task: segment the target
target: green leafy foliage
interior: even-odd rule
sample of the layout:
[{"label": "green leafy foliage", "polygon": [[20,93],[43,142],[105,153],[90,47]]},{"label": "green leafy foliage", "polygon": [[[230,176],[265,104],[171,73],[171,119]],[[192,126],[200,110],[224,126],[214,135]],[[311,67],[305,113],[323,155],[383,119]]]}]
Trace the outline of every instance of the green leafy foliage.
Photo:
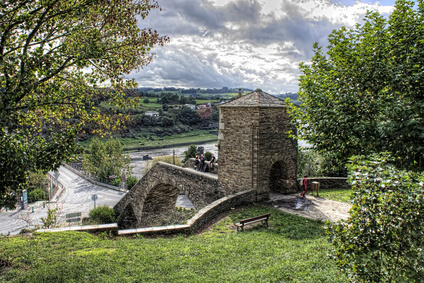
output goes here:
[{"label": "green leafy foliage", "polygon": [[125,174],[127,175],[131,174],[132,170],[130,166],[130,159],[129,155],[124,155],[122,145],[119,140],[111,138],[105,142],[100,141],[97,137],[90,142],[89,153],[84,155],[83,164],[84,169],[97,177],[103,181],[108,181],[113,176],[117,176],[111,180],[116,181],[115,185],[119,185],[121,174]]},{"label": "green leafy foliage", "polygon": [[58,168],[62,162],[69,162],[80,150],[75,143],[76,136],[87,131],[98,134],[113,131],[123,126],[127,120],[123,115],[102,114],[94,102],[97,97],[109,98],[116,105],[122,107],[135,104],[136,100],[126,99],[126,89],[136,88],[136,81],[124,79],[124,75],[137,68],[141,68],[152,60],[151,48],[156,45],[162,45],[168,41],[168,37],[161,37],[153,29],[139,29],[138,19],[143,20],[152,9],[158,8],[157,2],[148,0],[123,0],[109,1],[93,0],[59,1],[55,0],[37,1],[1,1],[0,25],[0,205],[14,204],[13,200],[26,185],[28,172],[41,170],[45,173],[49,170]]},{"label": "green leafy foliage", "polygon": [[48,199],[47,198],[45,191],[41,189],[32,189],[28,194],[29,202],[34,202],[44,200]]},{"label": "green leafy foliage", "polygon": [[356,280],[363,282],[424,282],[424,227],[422,221],[422,216],[424,212],[424,175],[408,171],[398,169],[393,165],[397,162],[386,153],[373,155],[367,158],[363,156],[353,157],[349,166],[349,179],[352,184],[353,196],[353,206],[350,212],[351,216],[348,220],[328,225],[327,231],[333,246],[332,255],[340,269],[345,270]]},{"label": "green leafy foliage", "polygon": [[116,217],[114,209],[107,206],[98,206],[98,207],[91,209],[89,213],[89,217],[98,224],[106,224],[115,222]]},{"label": "green leafy foliage", "polygon": [[424,78],[423,56],[424,52],[424,5],[422,0],[414,1],[397,0],[395,9],[388,19],[378,13],[370,12],[365,16],[365,23],[352,29],[342,28],[333,31],[328,37],[329,43],[327,55],[318,44],[314,44],[315,54],[310,64],[300,63],[301,72],[299,95],[301,107],[290,106],[290,110],[297,127],[299,136],[309,142],[322,154],[332,156],[332,166],[337,171],[342,168],[349,158],[354,155],[362,155],[374,152],[387,151],[400,158],[396,160],[401,166],[415,170],[424,169],[424,112],[422,108],[424,97],[422,82]]},{"label": "green leafy foliage", "polygon": [[319,154],[314,151],[310,150],[298,150],[297,161],[297,171],[298,177],[308,176],[309,177],[320,176],[319,171],[319,167],[320,161]]},{"label": "green leafy foliage", "polygon": [[53,228],[57,227],[59,222],[59,217],[60,209],[59,207],[51,208],[49,205],[47,215],[46,217],[41,217],[41,220],[43,224],[43,228],[50,229],[48,228]]},{"label": "green leafy foliage", "polygon": [[136,183],[137,185],[138,180],[137,177],[133,176],[129,176],[126,181],[128,189],[131,189]]},{"label": "green leafy foliage", "polygon": [[182,162],[184,163],[185,162],[191,158],[193,158],[198,154],[197,150],[197,146],[193,144],[194,145],[190,145],[186,151],[184,151],[184,158]]},{"label": "green leafy foliage", "polygon": [[207,161],[210,161],[212,157],[212,153],[208,151],[206,152],[205,152],[204,156]]}]

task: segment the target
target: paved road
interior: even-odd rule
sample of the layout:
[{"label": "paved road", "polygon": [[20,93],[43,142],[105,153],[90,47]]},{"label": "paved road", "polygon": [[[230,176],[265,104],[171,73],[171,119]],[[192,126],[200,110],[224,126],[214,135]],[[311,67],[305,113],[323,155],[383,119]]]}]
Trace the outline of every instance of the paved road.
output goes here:
[{"label": "paved road", "polygon": [[[60,207],[61,215],[60,221],[64,221],[64,215],[69,213],[80,212],[85,216],[88,215],[89,210],[94,207],[94,203],[90,196],[97,194],[96,206],[105,205],[112,207],[122,198],[125,193],[113,190],[100,186],[95,185],[80,177],[64,167],[60,167],[59,172],[58,179],[66,188],[66,192],[61,197],[56,204],[51,204],[51,208]],[[31,207],[25,210],[0,211],[0,234],[6,234],[10,232],[13,235],[17,234],[24,228],[32,228],[36,225],[42,225],[41,217],[47,217],[47,207],[43,208],[41,203],[34,207],[33,213]],[[152,157],[164,155],[171,155],[174,148],[167,148],[165,149],[159,149],[130,153],[131,157],[138,159],[130,164],[134,167],[134,174],[139,180],[142,176],[141,170],[143,170],[146,162],[140,160],[143,155],[148,154]],[[193,206],[186,196],[182,195],[177,198],[176,206],[188,208],[193,208]],[[217,149],[214,143],[199,145],[204,147],[206,151],[212,151],[217,157]],[[186,147],[175,148],[175,155],[181,155],[188,148]],[[22,220],[27,218],[27,221]]]},{"label": "paved road", "polygon": [[[64,221],[64,215],[69,213],[80,212],[84,215],[88,215],[88,212],[94,207],[94,203],[91,197],[93,194],[97,194],[96,206],[105,205],[112,207],[122,198],[125,193],[109,189],[99,186],[93,184],[80,177],[64,167],[59,167],[59,180],[66,188],[65,194],[61,196],[61,197],[56,204],[50,204],[51,208],[60,207],[61,215],[60,221]],[[41,203],[39,207],[35,207],[33,213],[31,207],[25,210],[4,211],[0,212],[0,234],[6,234],[10,232],[13,235],[17,234],[24,228],[32,228],[37,224],[42,224],[41,217],[47,217],[47,207],[43,208]],[[32,225],[27,224],[30,221]],[[24,221],[24,217],[28,221]]]}]

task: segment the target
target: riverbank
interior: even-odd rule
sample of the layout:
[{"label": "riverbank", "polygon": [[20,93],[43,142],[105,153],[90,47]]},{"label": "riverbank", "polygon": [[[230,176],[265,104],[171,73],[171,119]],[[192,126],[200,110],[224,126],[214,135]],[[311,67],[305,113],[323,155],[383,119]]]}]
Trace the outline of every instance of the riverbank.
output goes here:
[{"label": "riverbank", "polygon": [[[143,151],[159,149],[172,148],[188,146],[193,144],[197,144],[192,141],[189,142],[177,143],[161,145],[143,146],[135,149],[133,148],[124,148],[124,152],[132,152]],[[218,141],[217,137],[216,139],[212,139],[200,141],[200,143],[215,143],[215,145]]]}]

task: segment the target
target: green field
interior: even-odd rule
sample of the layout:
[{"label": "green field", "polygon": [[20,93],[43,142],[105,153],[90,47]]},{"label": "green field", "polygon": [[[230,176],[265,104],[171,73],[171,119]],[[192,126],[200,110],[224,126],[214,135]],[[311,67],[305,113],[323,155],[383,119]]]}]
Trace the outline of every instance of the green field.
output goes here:
[{"label": "green field", "polygon": [[[109,237],[104,233],[97,237],[84,232],[36,233],[31,236],[6,238],[0,239],[0,281],[5,282],[189,282],[347,282],[347,277],[337,269],[334,262],[327,257],[329,245],[321,222],[310,220],[281,212],[267,206],[252,206],[254,207],[233,210],[232,213],[203,234],[160,238],[145,238],[135,236],[131,238]],[[268,228],[261,226],[250,227],[243,232],[236,233],[233,223],[240,219],[258,215],[271,212]]]},{"label": "green field", "polygon": [[[200,144],[206,141],[210,141],[218,139],[217,135],[210,133],[210,130],[195,130],[179,134],[174,134],[161,137],[156,136],[153,132],[148,131],[136,134],[137,139],[131,138],[127,138],[117,137],[123,145],[124,150],[128,151],[140,149],[138,148],[142,147],[155,147],[170,146],[180,144]],[[78,143],[82,146],[87,150],[91,141],[89,138],[88,140]],[[109,138],[99,138],[103,141],[105,141]],[[153,129],[149,129],[152,131]]]}]

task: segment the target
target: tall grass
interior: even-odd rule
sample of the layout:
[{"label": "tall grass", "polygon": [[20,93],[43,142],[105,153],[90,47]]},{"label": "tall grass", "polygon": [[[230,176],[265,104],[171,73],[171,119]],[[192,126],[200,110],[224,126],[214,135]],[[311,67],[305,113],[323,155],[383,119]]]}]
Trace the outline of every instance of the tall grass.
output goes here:
[{"label": "tall grass", "polygon": [[[338,271],[333,261],[326,257],[329,247],[321,222],[311,220],[283,213],[268,207],[259,206],[235,210],[203,234],[162,238],[144,238],[138,235],[131,238],[119,238],[98,237],[85,233],[72,232],[54,233],[37,233],[30,237],[4,238],[0,240],[0,261],[6,266],[0,269],[0,281],[11,282],[79,282],[83,281],[94,282],[347,282],[346,276]],[[232,224],[242,218],[258,215],[271,212],[268,228],[260,225],[247,228],[244,232],[237,233]]]}]

